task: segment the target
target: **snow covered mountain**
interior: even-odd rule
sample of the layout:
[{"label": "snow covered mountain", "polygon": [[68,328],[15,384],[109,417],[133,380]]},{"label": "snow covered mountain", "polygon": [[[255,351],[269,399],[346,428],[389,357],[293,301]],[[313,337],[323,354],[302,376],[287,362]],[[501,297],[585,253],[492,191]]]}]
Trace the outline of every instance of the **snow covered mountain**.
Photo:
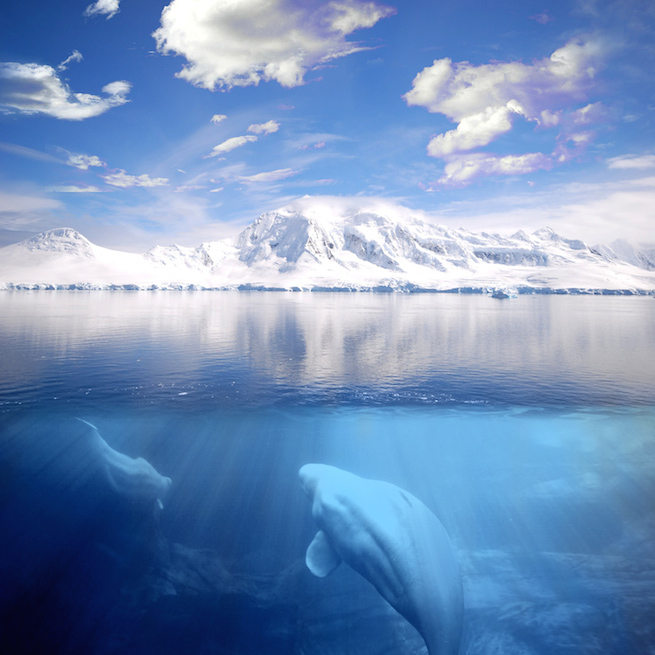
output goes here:
[{"label": "snow covered mountain", "polygon": [[0,250],[0,288],[163,289],[296,289],[484,291],[510,287],[522,292],[655,292],[655,251],[638,251],[625,242],[591,248],[581,241],[563,238],[547,227],[530,234],[520,231],[509,237],[438,226],[392,212],[355,211],[344,214],[319,207],[291,207],[263,214],[234,238],[205,243],[196,248],[177,246],[156,246],[142,255],[101,248],[70,228],[54,229]]}]

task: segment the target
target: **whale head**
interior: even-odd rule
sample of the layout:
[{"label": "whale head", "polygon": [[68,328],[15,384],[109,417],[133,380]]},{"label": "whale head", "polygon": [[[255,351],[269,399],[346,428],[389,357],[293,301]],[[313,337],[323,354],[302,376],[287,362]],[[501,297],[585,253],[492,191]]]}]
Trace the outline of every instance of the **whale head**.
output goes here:
[{"label": "whale head", "polygon": [[299,471],[299,476],[302,487],[307,496],[312,497],[315,493],[319,481],[330,467],[322,464],[317,464],[311,463],[301,467]]}]

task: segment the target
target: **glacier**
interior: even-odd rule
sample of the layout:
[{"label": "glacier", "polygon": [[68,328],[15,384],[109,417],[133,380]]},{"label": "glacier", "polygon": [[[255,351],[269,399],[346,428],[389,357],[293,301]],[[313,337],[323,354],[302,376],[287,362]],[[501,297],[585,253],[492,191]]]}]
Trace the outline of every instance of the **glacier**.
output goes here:
[{"label": "glacier", "polygon": [[235,237],[202,243],[199,247],[156,246],[142,254],[118,251],[98,246],[72,228],[59,228],[38,234],[19,243],[0,248],[0,290],[29,289],[140,290],[236,290],[456,292],[491,293],[499,289],[512,289],[519,293],[574,293],[655,294],[655,248],[639,250],[622,240],[608,245],[590,246],[580,240],[564,238],[548,227],[529,234],[521,230],[510,236],[438,226],[389,208],[383,211],[359,209],[348,212],[326,211],[324,207],[306,202],[263,213]]}]

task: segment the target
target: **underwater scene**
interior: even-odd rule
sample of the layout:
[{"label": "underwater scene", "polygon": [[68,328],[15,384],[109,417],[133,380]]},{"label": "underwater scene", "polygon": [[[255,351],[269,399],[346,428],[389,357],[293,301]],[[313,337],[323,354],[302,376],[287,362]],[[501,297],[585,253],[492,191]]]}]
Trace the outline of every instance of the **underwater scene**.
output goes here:
[{"label": "underwater scene", "polygon": [[530,296],[499,300],[483,295],[253,292],[19,292],[0,294],[0,650],[4,653],[254,655],[566,655],[655,653],[655,303],[652,297]]}]

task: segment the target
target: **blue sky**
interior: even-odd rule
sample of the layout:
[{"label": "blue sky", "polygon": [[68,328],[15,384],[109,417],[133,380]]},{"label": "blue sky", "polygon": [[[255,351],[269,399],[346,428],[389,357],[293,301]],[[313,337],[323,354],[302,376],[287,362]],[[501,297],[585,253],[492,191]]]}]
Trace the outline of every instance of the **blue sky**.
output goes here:
[{"label": "blue sky", "polygon": [[101,245],[140,252],[155,244],[193,245],[231,235],[262,213],[304,196],[326,196],[342,207],[384,202],[401,204],[434,221],[454,227],[503,232],[551,226],[564,235],[596,243],[625,237],[635,243],[655,242],[655,6],[651,0],[510,1],[489,3],[477,0],[396,2],[285,0],[115,0],[52,2],[25,0],[4,7],[0,52],[0,245],[46,229],[70,225]]}]

